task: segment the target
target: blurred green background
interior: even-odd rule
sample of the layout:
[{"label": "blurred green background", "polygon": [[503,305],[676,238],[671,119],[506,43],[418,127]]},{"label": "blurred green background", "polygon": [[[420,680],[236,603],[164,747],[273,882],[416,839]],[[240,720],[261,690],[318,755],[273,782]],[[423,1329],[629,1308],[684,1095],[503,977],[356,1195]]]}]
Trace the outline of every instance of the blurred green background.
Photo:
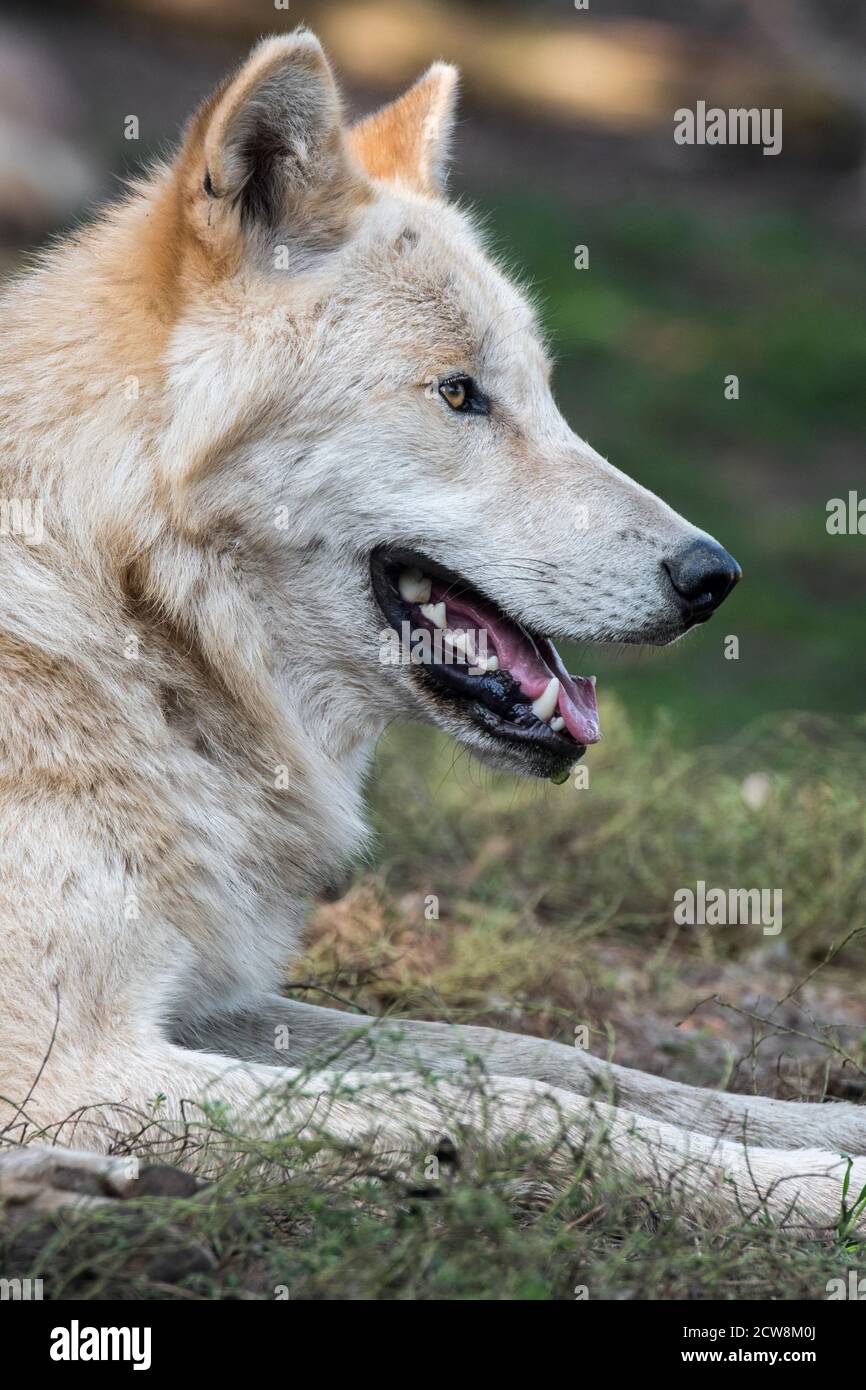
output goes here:
[{"label": "blurred green background", "polygon": [[[600,3],[580,12],[570,3],[449,3],[445,0],[293,0],[288,9],[262,0],[140,0],[69,7],[49,2],[38,7],[5,5],[0,16],[0,235],[6,267],[118,190],[118,179],[169,149],[188,113],[257,36],[309,20],[328,44],[347,87],[349,110],[362,114],[441,55],[461,64],[465,94],[455,153],[453,190],[479,208],[507,262],[536,290],[558,359],[556,388],[570,423],[602,453],[722,540],[743,565],[745,581],[715,621],[671,652],[570,652],[575,669],[599,672],[601,704],[615,691],[641,729],[660,707],[670,710],[682,737],[721,735],[783,708],[845,713],[863,710],[866,681],[866,537],[826,534],[827,500],[866,485],[862,448],[866,410],[863,133],[866,104],[855,72],[865,49],[863,7],[841,0],[781,8],[770,0]],[[755,148],[683,147],[673,142],[673,111],[700,98],[710,104],[783,106],[783,151],[773,158]],[[725,400],[724,377],[739,376],[739,400]],[[589,269],[574,269],[574,246],[589,247]],[[723,657],[728,633],[740,638],[739,660]],[[125,139],[129,114],[139,118],[138,140]]]},{"label": "blurred green background", "polygon": [[[668,653],[596,659],[602,692],[612,685],[637,719],[659,704],[673,711],[679,726],[704,735],[736,730],[755,716],[789,708],[828,711],[862,711],[866,686],[866,536],[830,536],[825,528],[827,499],[866,485],[861,445],[866,417],[863,255],[804,209],[774,207],[772,196],[754,208],[732,211],[634,198],[578,217],[578,240],[590,246],[592,273],[571,271],[561,245],[565,218],[555,199],[530,209],[504,197],[495,222],[547,294],[549,324],[560,353],[557,388],[569,419],[602,453],[724,542],[744,567],[744,583],[715,620]],[[722,381],[729,372],[739,376],[739,400],[725,400]],[[724,658],[726,635],[739,636],[739,660]]]}]

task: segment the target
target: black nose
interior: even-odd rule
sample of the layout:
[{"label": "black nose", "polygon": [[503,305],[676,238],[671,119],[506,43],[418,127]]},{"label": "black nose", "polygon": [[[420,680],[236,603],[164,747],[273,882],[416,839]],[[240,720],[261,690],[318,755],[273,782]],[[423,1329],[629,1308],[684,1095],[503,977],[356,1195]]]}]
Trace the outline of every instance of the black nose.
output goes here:
[{"label": "black nose", "polygon": [[734,558],[716,542],[708,538],[700,538],[689,543],[662,563],[684,607],[686,615],[693,623],[706,620],[724,600],[741,577],[741,570]]}]

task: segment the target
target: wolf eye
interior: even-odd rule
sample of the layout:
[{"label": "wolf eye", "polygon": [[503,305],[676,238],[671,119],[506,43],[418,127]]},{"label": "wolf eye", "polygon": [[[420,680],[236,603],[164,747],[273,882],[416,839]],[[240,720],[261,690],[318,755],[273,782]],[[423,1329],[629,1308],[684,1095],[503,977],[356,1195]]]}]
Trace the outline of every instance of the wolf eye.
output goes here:
[{"label": "wolf eye", "polygon": [[439,383],[438,390],[440,395],[453,410],[462,413],[488,414],[489,410],[488,401],[471,377],[464,375],[456,375],[444,379]]},{"label": "wolf eye", "polygon": [[465,380],[459,379],[451,381],[443,382],[439,388],[440,393],[449,405],[456,410],[464,409],[468,396]]}]

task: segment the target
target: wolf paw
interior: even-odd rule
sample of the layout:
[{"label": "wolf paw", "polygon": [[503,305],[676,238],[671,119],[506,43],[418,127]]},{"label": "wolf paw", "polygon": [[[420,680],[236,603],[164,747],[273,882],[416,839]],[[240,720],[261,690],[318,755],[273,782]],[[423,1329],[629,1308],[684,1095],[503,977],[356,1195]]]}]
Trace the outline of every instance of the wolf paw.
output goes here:
[{"label": "wolf paw", "polygon": [[87,1207],[132,1197],[155,1196],[192,1196],[201,1186],[194,1177],[177,1169],[156,1165],[142,1167],[135,1156],[110,1156],[55,1147],[22,1147],[0,1150],[0,1205],[9,1215],[17,1208],[47,1211],[70,1205]]}]

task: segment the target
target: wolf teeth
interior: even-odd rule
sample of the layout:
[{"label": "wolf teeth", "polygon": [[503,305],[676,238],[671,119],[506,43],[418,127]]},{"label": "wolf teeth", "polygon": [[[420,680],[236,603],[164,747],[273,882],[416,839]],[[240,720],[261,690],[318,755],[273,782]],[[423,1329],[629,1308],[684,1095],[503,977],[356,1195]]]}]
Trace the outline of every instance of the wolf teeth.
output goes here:
[{"label": "wolf teeth", "polygon": [[477,653],[470,659],[471,663],[471,669],[470,673],[474,675],[482,675],[499,670],[500,666],[499,659],[495,654],[485,657]]},{"label": "wolf teeth", "polygon": [[419,570],[414,568],[408,568],[400,572],[398,584],[399,592],[404,602],[410,603],[427,604],[431,594],[431,580]]},{"label": "wolf teeth", "polygon": [[466,659],[471,669],[469,674],[484,674],[499,670],[500,663],[498,657],[494,654],[487,656],[477,650],[472,632],[468,631],[447,629],[443,634],[443,640],[453,649],[461,653]]},{"label": "wolf teeth", "polygon": [[442,629],[447,628],[446,607],[444,600],[436,604],[425,603],[421,605],[421,612],[423,616],[437,628]]},{"label": "wolf teeth", "polygon": [[565,726],[565,721],[563,717],[557,716],[550,721],[550,727],[553,732],[560,732]]},{"label": "wolf teeth", "polygon": [[532,711],[540,721],[547,722],[556,712],[560,686],[558,678],[552,677],[542,694],[532,703]]},{"label": "wolf teeth", "polygon": [[476,658],[474,643],[470,633],[459,630],[453,630],[447,629],[444,634],[444,639],[449,646],[461,653],[471,662],[475,662]]}]

